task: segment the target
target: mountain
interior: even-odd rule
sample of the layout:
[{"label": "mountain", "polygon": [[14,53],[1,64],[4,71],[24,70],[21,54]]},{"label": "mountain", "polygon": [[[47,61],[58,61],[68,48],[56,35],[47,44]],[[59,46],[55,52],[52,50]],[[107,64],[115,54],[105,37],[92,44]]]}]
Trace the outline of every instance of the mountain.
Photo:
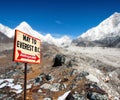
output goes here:
[{"label": "mountain", "polygon": [[21,23],[13,30],[17,29],[21,31],[31,35],[35,37],[39,38],[43,40],[43,37],[45,36],[41,35],[41,33],[36,32],[38,31],[33,30],[31,26],[26,22],[25,21]]},{"label": "mountain", "polygon": [[[120,43],[119,39],[120,37],[120,13],[115,12],[115,13],[108,18],[103,21],[97,26],[90,29],[81,35],[75,40],[73,41],[74,45],[76,43],[77,45],[81,43],[79,42],[85,43],[87,40],[87,44],[84,44],[84,46],[87,46],[88,42],[90,42],[95,45],[92,46],[100,45],[98,46],[108,46],[117,47],[115,46],[119,47],[120,46],[116,46]],[[81,46],[80,44],[79,46]]]},{"label": "mountain", "polygon": [[114,36],[118,36],[116,35],[120,36],[120,13],[116,13],[118,12],[115,13],[108,18],[106,19],[97,26],[93,28],[88,30],[87,32],[83,33],[80,37],[84,38],[85,39],[93,41],[96,40],[104,39],[104,38],[112,36],[113,37]]},{"label": "mountain", "polygon": [[49,33],[44,36],[44,35],[41,34],[43,33],[40,33],[32,29],[33,28],[26,23],[27,22],[22,22],[20,25],[15,28],[16,29],[20,30],[26,33],[29,33],[31,35],[41,39],[43,42],[47,42],[51,44],[55,44],[57,46],[63,46],[70,45],[71,41],[72,41],[68,36],[64,36],[60,38],[56,38],[52,37],[51,33],[50,35]]},{"label": "mountain", "polygon": [[4,43],[13,42],[13,39],[8,38],[7,36],[0,32],[0,43]]},{"label": "mountain", "polygon": [[10,28],[1,24],[0,25],[0,32],[7,36],[8,38],[12,38],[14,35],[14,30],[13,30]]},{"label": "mountain", "polygon": [[70,45],[72,40],[68,37],[66,36],[64,36],[60,38],[55,38],[51,36],[51,34],[42,35],[42,33],[35,31],[37,30],[32,29],[32,28],[28,23],[24,21],[25,22],[20,23],[16,28],[12,29],[8,27],[1,24],[0,25],[0,32],[7,36],[9,38],[13,38],[14,36],[15,29],[17,29],[23,32],[31,35],[35,37],[40,38],[42,42],[47,42],[51,44],[55,44],[57,46],[65,46]]},{"label": "mountain", "polygon": [[72,41],[72,45],[80,46],[85,47],[91,47],[98,46],[102,46],[101,43],[87,40],[80,37],[79,39],[76,39]]}]

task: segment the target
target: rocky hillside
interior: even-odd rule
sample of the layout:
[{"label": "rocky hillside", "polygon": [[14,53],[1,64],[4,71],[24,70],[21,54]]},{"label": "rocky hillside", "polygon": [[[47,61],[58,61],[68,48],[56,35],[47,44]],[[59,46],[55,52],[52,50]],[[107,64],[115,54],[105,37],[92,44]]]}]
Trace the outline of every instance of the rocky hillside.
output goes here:
[{"label": "rocky hillside", "polygon": [[[27,100],[80,100],[119,100],[120,98],[120,84],[120,72],[120,59],[119,54],[120,56],[120,51],[119,49],[103,48],[90,48],[70,47],[65,49],[56,47],[55,45],[51,45],[47,43],[43,43],[42,46],[42,62],[43,63],[34,65],[35,64],[28,64],[27,75]],[[23,99],[24,79],[24,65],[25,64],[12,62],[12,50],[5,50],[0,53],[0,60],[3,62],[0,62],[0,69],[1,67],[0,74],[0,99],[5,99],[21,100]],[[99,56],[96,55],[98,54]]]},{"label": "rocky hillside", "polygon": [[13,42],[13,39],[8,38],[7,36],[0,32],[0,43],[8,43]]},{"label": "rocky hillside", "polygon": [[13,39],[11,37],[11,39],[7,37],[7,36],[0,32],[0,52],[5,50],[9,50],[13,49]]}]

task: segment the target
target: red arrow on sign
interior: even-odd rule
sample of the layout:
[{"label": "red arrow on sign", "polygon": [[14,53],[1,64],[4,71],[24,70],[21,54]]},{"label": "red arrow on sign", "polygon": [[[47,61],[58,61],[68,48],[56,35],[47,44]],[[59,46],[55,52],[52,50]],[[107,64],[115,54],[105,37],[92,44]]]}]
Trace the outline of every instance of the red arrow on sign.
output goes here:
[{"label": "red arrow on sign", "polygon": [[16,59],[21,59],[22,58],[26,59],[35,60],[35,61],[39,60],[39,57],[37,55],[33,56],[35,55],[31,55],[23,53],[19,50],[17,50],[19,54],[18,58]]}]

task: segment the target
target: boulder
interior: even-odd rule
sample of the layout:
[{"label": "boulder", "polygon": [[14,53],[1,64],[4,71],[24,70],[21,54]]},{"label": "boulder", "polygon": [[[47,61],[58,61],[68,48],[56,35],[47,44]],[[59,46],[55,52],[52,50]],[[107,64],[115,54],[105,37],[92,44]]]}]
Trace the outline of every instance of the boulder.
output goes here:
[{"label": "boulder", "polygon": [[[82,93],[74,92],[70,92],[68,96],[67,96],[65,100],[86,100],[87,97],[87,100],[108,100],[107,94],[104,92],[106,91],[104,91],[97,86],[96,84],[92,83],[85,85],[87,86],[87,90],[86,93],[80,94]],[[87,96],[86,98],[86,94],[87,92]]]},{"label": "boulder", "polygon": [[60,54],[57,54],[54,59],[54,63],[53,67],[62,66],[65,62],[65,56]]},{"label": "boulder", "polygon": [[63,90],[67,88],[67,85],[64,83],[60,85],[59,90]]},{"label": "boulder", "polygon": [[34,81],[34,85],[39,85],[40,83],[41,81],[42,83],[44,76],[45,78],[45,74],[43,73],[41,74],[37,77],[36,77]]},{"label": "boulder", "polygon": [[92,92],[95,92],[102,95],[107,95],[107,93],[102,89],[98,86],[97,87],[97,83],[87,83],[89,84],[85,84],[86,91],[88,91],[90,95]]},{"label": "boulder", "polygon": [[82,95],[78,93],[69,93],[69,94],[66,98],[65,100],[85,100],[85,97]]},{"label": "boulder", "polygon": [[86,76],[86,78],[93,82],[99,83],[99,81],[97,77],[92,74],[88,74],[90,75]]},{"label": "boulder", "polygon": [[40,88],[45,89],[51,89],[49,88],[53,85],[46,83],[44,83],[44,84],[40,86]]},{"label": "boulder", "polygon": [[52,76],[48,74],[47,76],[46,74],[46,80],[48,80],[48,81],[52,79]]},{"label": "boulder", "polygon": [[74,69],[70,72],[70,76],[74,76],[74,75],[78,74],[78,70],[76,69]]},{"label": "boulder", "polygon": [[95,92],[88,92],[87,97],[89,100],[108,100],[108,97],[105,95],[100,94]]},{"label": "boulder", "polygon": [[51,85],[50,90],[51,91],[56,92],[60,90],[60,83],[53,83],[53,85]]},{"label": "boulder", "polygon": [[81,80],[82,79],[89,75],[89,73],[85,71],[80,72],[77,76],[76,75],[75,81]]}]

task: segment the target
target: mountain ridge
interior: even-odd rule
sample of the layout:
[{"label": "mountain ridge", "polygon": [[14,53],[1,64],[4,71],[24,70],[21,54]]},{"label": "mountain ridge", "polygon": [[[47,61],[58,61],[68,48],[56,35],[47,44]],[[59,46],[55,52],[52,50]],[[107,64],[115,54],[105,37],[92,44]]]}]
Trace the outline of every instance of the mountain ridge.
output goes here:
[{"label": "mountain ridge", "polygon": [[32,35],[33,36],[41,39],[43,43],[44,42],[48,42],[49,44],[53,44],[57,46],[64,46],[62,47],[69,45],[70,45],[72,40],[67,36],[64,36],[60,38],[55,38],[49,33],[45,35],[42,35],[42,33],[35,31],[37,30],[32,29],[32,27],[26,22],[24,21],[20,23],[16,28],[12,29],[7,26],[5,26],[1,24],[0,25],[0,32],[7,36],[9,38],[13,38],[14,37],[14,33],[16,29],[28,34]]},{"label": "mountain ridge", "polygon": [[114,14],[113,14],[109,17],[101,22],[99,25],[88,30],[84,33],[77,38],[79,38],[80,37],[84,39],[92,41],[99,40],[103,39],[109,36],[110,35],[111,36],[115,36],[119,35],[120,37],[120,13],[115,12]]},{"label": "mountain ridge", "polygon": [[77,46],[81,46],[85,47],[88,46],[92,47],[96,46],[109,47],[120,47],[120,40],[119,42],[120,38],[120,13],[115,12],[115,13],[106,19],[102,21],[99,25],[88,30],[77,38],[78,39],[73,40],[72,43],[73,44]]},{"label": "mountain ridge", "polygon": [[35,37],[40,38],[42,42],[48,42],[49,44],[53,44],[57,46],[62,47],[60,46],[65,47],[71,45],[71,41],[73,45],[74,44],[78,46],[110,46],[112,42],[113,43],[112,47],[119,47],[119,38],[115,39],[116,37],[120,37],[120,13],[116,12],[113,14],[109,17],[102,21],[99,25],[88,30],[84,33],[81,35],[76,39],[72,41],[73,40],[68,37],[69,36],[64,36],[60,38],[55,38],[49,33],[45,34],[47,35],[42,35],[42,33],[40,32],[35,31],[37,30],[32,29],[32,28],[28,23],[24,21],[19,24],[19,25],[15,27],[17,28],[12,29],[7,26],[5,26],[1,24],[0,25],[0,32],[7,36],[7,37],[12,38],[14,37],[14,33],[15,29],[17,29],[24,32],[25,33],[27,33]]}]

